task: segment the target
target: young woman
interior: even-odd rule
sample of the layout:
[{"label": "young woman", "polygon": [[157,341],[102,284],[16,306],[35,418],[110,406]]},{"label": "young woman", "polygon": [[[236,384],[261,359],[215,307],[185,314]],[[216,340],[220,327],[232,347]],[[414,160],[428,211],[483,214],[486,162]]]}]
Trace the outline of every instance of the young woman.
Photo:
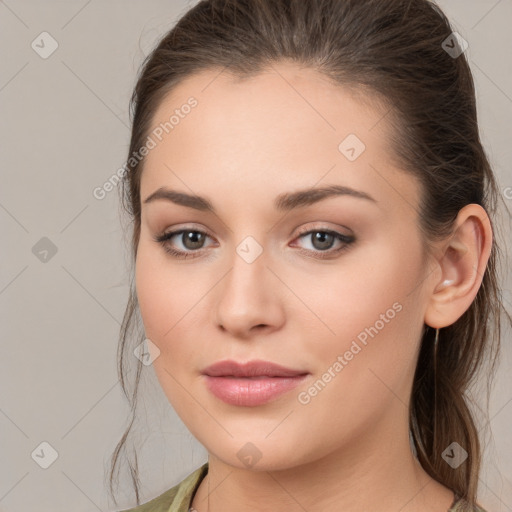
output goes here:
[{"label": "young woman", "polygon": [[[209,452],[208,461],[180,483],[132,512],[197,511],[419,512],[482,511],[476,497],[481,457],[479,434],[465,393],[482,365],[490,375],[499,348],[501,306],[498,282],[498,252],[492,219],[496,205],[496,182],[479,138],[473,80],[464,52],[466,45],[437,6],[427,0],[202,0],[187,12],[146,59],[133,96],[133,130],[121,197],[133,223],[134,284],[121,332],[119,372],[135,415],[138,382],[144,366],[152,365],[164,393],[189,430]],[[138,363],[133,389],[128,391],[126,371],[132,359]],[[139,311],[145,332],[138,340],[129,338]],[[111,480],[126,439],[126,434],[114,453]],[[139,506],[137,460],[130,466]],[[143,341],[146,353],[134,358]]]}]

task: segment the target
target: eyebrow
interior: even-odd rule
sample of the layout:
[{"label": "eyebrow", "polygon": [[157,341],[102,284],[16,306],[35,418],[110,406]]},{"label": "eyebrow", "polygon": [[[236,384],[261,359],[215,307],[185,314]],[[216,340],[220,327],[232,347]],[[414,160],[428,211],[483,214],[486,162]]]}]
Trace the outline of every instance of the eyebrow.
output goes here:
[{"label": "eyebrow", "polygon": [[[331,185],[318,188],[310,188],[292,192],[284,193],[277,196],[274,202],[274,208],[279,211],[283,212],[311,205],[328,198],[336,196],[348,196],[366,200],[377,203],[373,197],[362,191],[356,190],[346,186],[338,185]],[[206,198],[197,195],[193,195],[161,187],[151,194],[144,201],[144,205],[157,200],[165,200],[187,207],[216,214],[213,204]]]}]

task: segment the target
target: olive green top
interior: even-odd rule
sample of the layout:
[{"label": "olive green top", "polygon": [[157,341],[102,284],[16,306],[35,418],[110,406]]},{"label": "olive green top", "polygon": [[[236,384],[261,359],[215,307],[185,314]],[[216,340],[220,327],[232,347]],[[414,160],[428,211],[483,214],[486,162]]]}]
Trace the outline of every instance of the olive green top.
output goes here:
[{"label": "olive green top", "polygon": [[[118,512],[195,512],[191,508],[194,495],[201,482],[208,472],[208,462],[207,462],[193,472],[178,484],[165,492],[159,496],[140,506]],[[456,497],[448,512],[457,512],[461,510],[462,501]],[[486,512],[485,510],[475,505],[473,512]]]}]

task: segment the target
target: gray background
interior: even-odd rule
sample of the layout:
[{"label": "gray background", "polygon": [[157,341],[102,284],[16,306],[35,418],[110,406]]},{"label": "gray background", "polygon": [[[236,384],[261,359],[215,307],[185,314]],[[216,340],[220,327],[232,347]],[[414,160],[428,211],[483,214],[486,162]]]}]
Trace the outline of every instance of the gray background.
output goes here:
[{"label": "gray background", "polygon": [[[92,193],[125,163],[129,141],[128,103],[140,63],[156,41],[193,2],[162,0],[80,0],[9,0],[0,2],[0,40],[2,60],[0,70],[1,150],[0,226],[1,230],[0,277],[1,346],[0,371],[0,512],[42,512],[115,510],[105,491],[108,459],[125,427],[128,410],[122,396],[116,370],[117,339],[129,289],[127,244],[119,218],[117,190],[100,201]],[[444,0],[439,2],[459,33],[469,42],[468,56],[475,78],[482,138],[500,183],[502,202],[512,207],[511,139],[512,117],[512,0]],[[155,414],[141,457],[142,494],[145,502],[176,483],[206,460],[206,453],[170,408],[149,366],[146,393],[148,414]],[[503,335],[503,358],[490,404],[492,436],[486,449],[480,491],[481,502],[491,511],[512,511],[512,436],[511,335],[508,329]],[[30,46],[44,30],[59,44],[57,50],[45,60]],[[46,469],[40,468],[42,442],[49,443],[59,457]],[[118,510],[135,504],[125,478],[120,489]],[[49,247],[46,236],[58,251],[44,262],[33,252]],[[508,310],[512,309],[511,281],[508,275],[504,297]],[[505,220],[502,231],[510,239],[510,220]],[[52,449],[43,444],[44,457],[49,457]],[[52,41],[45,35],[45,52]]]}]

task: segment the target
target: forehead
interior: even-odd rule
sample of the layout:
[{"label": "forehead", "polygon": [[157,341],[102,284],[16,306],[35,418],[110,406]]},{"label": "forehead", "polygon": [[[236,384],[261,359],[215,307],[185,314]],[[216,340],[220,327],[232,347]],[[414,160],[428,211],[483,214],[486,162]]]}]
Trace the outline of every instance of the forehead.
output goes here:
[{"label": "forehead", "polygon": [[[374,144],[387,134],[386,116],[390,112],[386,105],[380,102],[375,93],[364,93],[362,88],[343,86],[331,82],[328,78],[312,69],[289,63],[279,63],[263,69],[259,73],[246,77],[239,77],[224,70],[204,70],[186,78],[171,90],[164,98],[153,117],[152,126],[167,122],[175,111],[180,111],[192,96],[198,104],[171,129],[173,135],[185,134],[188,125],[192,125],[198,136],[220,139],[225,138],[234,131],[237,135],[237,142],[242,143],[247,136],[252,140],[258,140],[258,133],[270,142],[277,133],[281,138],[294,134],[293,140],[300,138],[296,130],[282,130],[283,127],[300,128],[304,136],[313,132],[330,134],[333,141],[349,133],[356,133],[369,144]],[[181,123],[186,117],[191,119],[186,123]],[[182,125],[178,131],[178,124]]]},{"label": "forehead", "polygon": [[[337,182],[355,188],[364,188],[373,195],[383,195],[383,183],[398,179],[413,202],[418,191],[412,177],[406,175],[393,163],[389,142],[390,127],[387,122],[389,111],[377,98],[333,83],[314,70],[287,63],[275,64],[253,76],[241,79],[219,69],[202,71],[185,79],[163,99],[153,117],[149,135],[159,129],[161,140],[153,135],[156,145],[146,157],[141,184],[141,198],[145,197],[160,186],[183,186],[208,193],[208,183],[223,184],[227,194],[239,185],[257,191],[311,187],[324,177],[330,182]],[[188,107],[191,97],[196,102],[193,108]]]}]

